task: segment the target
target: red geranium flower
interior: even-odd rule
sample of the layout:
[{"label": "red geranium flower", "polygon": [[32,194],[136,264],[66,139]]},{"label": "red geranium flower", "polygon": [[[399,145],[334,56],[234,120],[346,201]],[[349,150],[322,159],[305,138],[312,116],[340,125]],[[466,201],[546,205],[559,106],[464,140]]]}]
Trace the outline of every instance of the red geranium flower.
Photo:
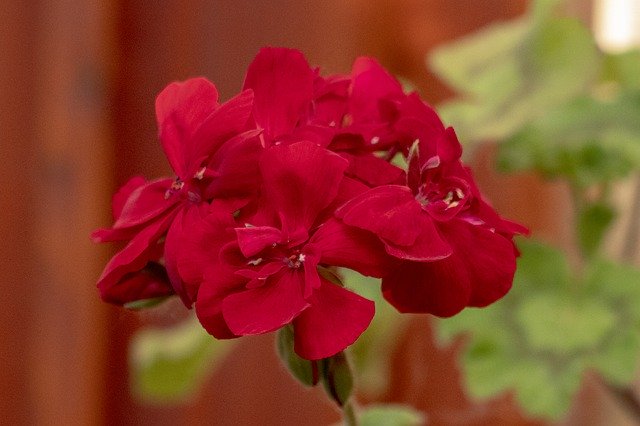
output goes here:
[{"label": "red geranium flower", "polygon": [[[216,337],[222,338],[270,332],[290,323],[294,326],[296,353],[307,359],[319,359],[333,355],[351,344],[366,329],[374,314],[373,303],[324,278],[318,271],[319,266],[345,266],[368,275],[381,276],[385,273],[386,257],[380,243],[370,234],[347,226],[332,218],[331,214],[337,206],[366,188],[342,176],[348,162],[311,142],[304,141],[287,145],[283,144],[265,150],[260,165],[263,192],[258,211],[244,227],[235,227],[235,238],[227,244],[209,245],[210,266],[203,276],[195,306],[199,318],[204,327]],[[220,235],[221,223],[229,219],[208,218],[209,229],[190,236],[191,247],[201,251],[214,235]],[[187,276],[194,270],[193,265],[180,263]],[[183,257],[192,258],[186,251]]]},{"label": "red geranium flower", "polygon": [[[516,251],[511,240],[514,233],[527,232],[524,228],[501,219],[482,198],[468,171],[454,153],[462,152],[452,130],[447,130],[446,138],[435,141],[416,142],[410,154],[406,185],[387,185],[374,188],[354,198],[338,210],[337,214],[346,224],[368,230],[376,234],[385,245],[386,252],[404,262],[383,280],[382,289],[386,299],[402,312],[427,312],[442,316],[451,316],[468,306],[484,306],[500,298],[510,289],[515,268]],[[418,151],[423,151],[432,155],[422,157]]]},{"label": "red geranium flower", "polygon": [[[147,285],[136,276],[150,261],[157,262],[162,258],[173,290],[180,295],[187,306],[192,303],[193,294],[187,294],[176,269],[176,255],[181,234],[208,210],[208,200],[214,197],[241,197],[251,192],[259,149],[258,131],[248,129],[247,125],[252,107],[253,95],[251,91],[245,91],[235,98],[223,104],[219,105],[216,87],[202,77],[181,83],[172,83],[160,93],[156,101],[156,111],[161,144],[172,168],[177,175],[175,179],[168,178],[147,182],[139,178],[132,180],[118,196],[118,208],[113,228],[95,231],[92,236],[97,242],[129,240],[128,245],[111,259],[97,283],[103,299],[120,305],[143,297],[167,294],[169,286],[161,286],[155,281]],[[134,278],[136,286],[130,285]]]}]

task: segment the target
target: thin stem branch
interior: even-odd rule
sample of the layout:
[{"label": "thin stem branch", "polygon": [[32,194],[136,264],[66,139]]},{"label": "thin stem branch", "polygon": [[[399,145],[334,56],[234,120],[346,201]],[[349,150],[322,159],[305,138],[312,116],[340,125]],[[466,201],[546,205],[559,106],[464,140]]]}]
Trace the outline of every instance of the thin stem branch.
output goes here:
[{"label": "thin stem branch", "polygon": [[636,184],[632,200],[631,212],[629,224],[623,245],[621,256],[624,261],[632,262],[638,250],[640,230],[640,176],[638,176],[636,180]]}]

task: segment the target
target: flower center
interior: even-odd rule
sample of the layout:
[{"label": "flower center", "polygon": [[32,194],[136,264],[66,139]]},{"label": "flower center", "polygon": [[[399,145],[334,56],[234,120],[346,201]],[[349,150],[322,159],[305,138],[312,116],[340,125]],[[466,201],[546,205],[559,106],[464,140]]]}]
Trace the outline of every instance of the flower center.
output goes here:
[{"label": "flower center", "polygon": [[179,193],[184,199],[194,203],[200,203],[202,200],[200,193],[200,185],[198,184],[204,177],[205,168],[203,168],[195,174],[193,178],[188,180],[187,182],[183,181],[180,177],[176,177],[174,181],[164,195],[165,200],[166,200]]},{"label": "flower center", "polygon": [[283,261],[288,267],[292,269],[296,269],[300,268],[305,260],[305,254],[301,253],[300,252],[296,250],[296,252],[288,257],[283,257]]}]

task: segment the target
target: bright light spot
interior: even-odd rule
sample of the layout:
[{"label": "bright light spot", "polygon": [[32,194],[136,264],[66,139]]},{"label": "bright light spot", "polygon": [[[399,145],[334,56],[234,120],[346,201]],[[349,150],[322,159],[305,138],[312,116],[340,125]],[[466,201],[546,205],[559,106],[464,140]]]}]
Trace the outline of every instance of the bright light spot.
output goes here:
[{"label": "bright light spot", "polygon": [[597,42],[603,50],[611,52],[618,52],[626,50],[636,46],[640,46],[640,0],[596,0],[594,4],[594,26]]}]

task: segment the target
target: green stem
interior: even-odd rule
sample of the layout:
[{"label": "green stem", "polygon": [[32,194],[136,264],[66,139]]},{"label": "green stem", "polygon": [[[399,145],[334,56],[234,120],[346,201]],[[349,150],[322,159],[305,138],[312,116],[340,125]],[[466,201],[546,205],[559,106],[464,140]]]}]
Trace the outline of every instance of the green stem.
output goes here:
[{"label": "green stem", "polygon": [[356,410],[355,408],[356,404],[351,397],[350,400],[346,402],[342,408],[342,412],[343,422],[345,426],[358,426],[358,420],[355,412]]}]

